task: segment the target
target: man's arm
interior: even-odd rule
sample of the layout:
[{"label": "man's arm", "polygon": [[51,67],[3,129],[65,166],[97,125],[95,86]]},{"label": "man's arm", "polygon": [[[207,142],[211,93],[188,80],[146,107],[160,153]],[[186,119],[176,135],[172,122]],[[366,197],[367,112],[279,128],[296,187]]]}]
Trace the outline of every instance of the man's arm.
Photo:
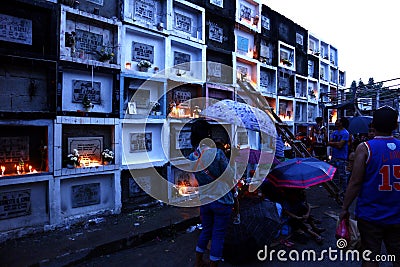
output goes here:
[{"label": "man's arm", "polygon": [[333,141],[328,142],[328,146],[330,146],[340,149],[346,144],[347,140],[342,140],[338,142],[331,142]]},{"label": "man's arm", "polygon": [[342,211],[339,218],[343,218],[347,213],[348,215],[348,210],[350,206],[359,193],[362,185],[365,172],[366,162],[368,155],[368,151],[365,143],[361,143],[356,147],[355,157],[352,174],[348,185],[346,191],[342,208]]}]

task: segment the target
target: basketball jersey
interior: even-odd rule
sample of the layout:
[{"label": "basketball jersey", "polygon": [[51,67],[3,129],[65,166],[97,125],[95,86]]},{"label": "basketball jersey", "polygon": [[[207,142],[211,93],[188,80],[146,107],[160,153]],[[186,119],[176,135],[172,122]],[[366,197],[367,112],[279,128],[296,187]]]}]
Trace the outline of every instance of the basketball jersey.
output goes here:
[{"label": "basketball jersey", "polygon": [[367,221],[383,224],[400,224],[400,207],[399,203],[400,197],[400,141],[392,137],[376,137],[372,140],[363,143],[367,146],[368,152],[368,157],[366,163],[366,168],[362,187],[358,199],[356,209],[356,216]]}]

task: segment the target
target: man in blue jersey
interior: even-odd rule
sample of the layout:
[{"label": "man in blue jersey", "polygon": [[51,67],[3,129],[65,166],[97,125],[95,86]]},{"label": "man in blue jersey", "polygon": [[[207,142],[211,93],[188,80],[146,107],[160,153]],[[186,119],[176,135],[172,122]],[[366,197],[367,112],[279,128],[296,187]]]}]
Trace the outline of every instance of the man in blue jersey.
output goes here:
[{"label": "man in blue jersey", "polygon": [[392,131],[396,129],[398,116],[397,111],[387,106],[375,110],[372,123],[375,129],[375,135],[374,139],[361,143],[357,148],[352,175],[345,196],[340,219],[349,215],[349,207],[355,198],[358,197],[355,213],[358,222],[358,226],[361,236],[361,242],[363,251],[368,250],[373,253],[367,256],[371,261],[364,259],[363,266],[378,266],[376,255],[380,255],[382,242],[384,243],[387,251],[387,255],[395,255],[395,261],[392,266],[400,266],[400,152],[400,140],[395,139],[392,135]]},{"label": "man in blue jersey", "polygon": [[337,170],[333,179],[333,182],[338,186],[341,191],[340,193],[342,198],[347,186],[347,178],[346,169],[348,157],[348,143],[350,136],[349,132],[345,129],[348,127],[349,123],[348,119],[344,117],[338,119],[335,123],[336,129],[332,134],[330,139],[327,145],[332,147],[332,152],[331,156],[330,164],[336,167]]}]

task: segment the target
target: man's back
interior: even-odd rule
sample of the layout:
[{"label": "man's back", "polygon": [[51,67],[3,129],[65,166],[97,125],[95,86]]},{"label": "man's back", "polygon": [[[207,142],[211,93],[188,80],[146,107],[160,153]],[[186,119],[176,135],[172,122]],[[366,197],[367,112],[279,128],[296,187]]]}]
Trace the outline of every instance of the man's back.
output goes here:
[{"label": "man's back", "polygon": [[367,147],[368,153],[364,177],[362,187],[357,204],[356,212],[358,217],[365,220],[378,222],[384,224],[400,224],[400,205],[397,204],[400,197],[400,141],[392,137],[377,137],[364,143]]}]

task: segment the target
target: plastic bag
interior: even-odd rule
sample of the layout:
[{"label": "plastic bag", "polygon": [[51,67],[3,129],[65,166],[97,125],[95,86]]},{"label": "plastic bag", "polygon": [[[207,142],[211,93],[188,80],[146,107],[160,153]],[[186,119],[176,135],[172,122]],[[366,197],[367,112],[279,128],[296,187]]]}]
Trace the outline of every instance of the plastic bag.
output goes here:
[{"label": "plastic bag", "polygon": [[351,240],[351,236],[349,222],[349,217],[345,217],[340,220],[339,221],[337,226],[335,235],[336,239],[345,239],[349,244]]},{"label": "plastic bag", "polygon": [[360,247],[361,243],[360,234],[357,226],[357,222],[355,220],[348,218],[350,217],[346,217],[341,220],[338,217],[337,222],[337,226],[335,235],[337,239],[344,238],[347,242],[347,249],[357,249]]}]

